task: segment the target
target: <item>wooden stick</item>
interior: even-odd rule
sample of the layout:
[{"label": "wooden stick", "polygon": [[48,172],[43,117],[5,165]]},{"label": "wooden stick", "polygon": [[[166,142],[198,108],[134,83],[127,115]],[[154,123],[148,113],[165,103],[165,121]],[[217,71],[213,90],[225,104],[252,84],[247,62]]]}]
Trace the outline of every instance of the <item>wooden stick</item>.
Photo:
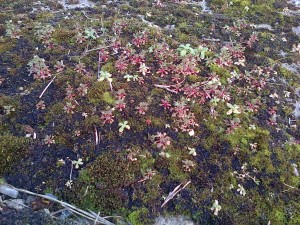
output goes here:
[{"label": "wooden stick", "polygon": [[39,98],[41,98],[49,87],[53,82],[56,77],[55,75],[45,88],[40,95]]},{"label": "wooden stick", "polygon": [[161,206],[161,208],[163,207],[172,199],[182,190],[188,185],[192,182],[190,181],[189,181],[182,187],[180,186],[184,184],[182,183],[175,187],[173,191],[169,193],[168,197],[166,198],[164,202]]}]

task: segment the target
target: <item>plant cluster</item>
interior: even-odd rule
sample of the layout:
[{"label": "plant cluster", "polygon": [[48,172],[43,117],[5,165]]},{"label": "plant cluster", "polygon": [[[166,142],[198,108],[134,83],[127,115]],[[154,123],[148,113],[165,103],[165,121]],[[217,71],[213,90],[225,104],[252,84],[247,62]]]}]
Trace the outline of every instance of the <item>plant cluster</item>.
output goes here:
[{"label": "plant cluster", "polygon": [[[291,99],[295,97],[290,87],[277,78],[286,71],[277,68],[277,63],[267,62],[260,51],[262,34],[256,32],[253,26],[244,20],[231,21],[207,25],[198,20],[194,27],[177,23],[173,30],[148,25],[157,20],[153,15],[160,14],[164,10],[172,10],[173,14],[168,14],[164,21],[172,22],[172,15],[183,13],[196,18],[193,12],[177,2],[173,8],[156,1],[155,7],[149,9],[153,14],[149,12],[142,22],[134,17],[117,19],[113,12],[100,11],[105,14],[105,18],[90,18],[85,14],[78,16],[86,19],[78,22],[66,19],[59,23],[33,23],[22,30],[19,25],[9,20],[6,24],[7,36],[21,42],[33,34],[37,43],[30,52],[29,60],[23,63],[33,78],[22,93],[21,102],[31,101],[22,112],[9,100],[0,100],[1,128],[6,129],[16,115],[24,118],[15,120],[30,124],[25,131],[19,131],[19,135],[26,134],[34,143],[33,154],[44,154],[43,163],[48,160],[51,165],[50,173],[59,178],[46,182],[51,188],[62,191],[70,199],[81,206],[97,211],[124,213],[138,219],[138,211],[144,216],[148,213],[163,210],[189,213],[200,225],[207,216],[210,222],[231,221],[236,224],[244,219],[245,213],[251,214],[251,222],[257,217],[262,218],[278,216],[277,211],[268,211],[266,215],[262,212],[277,199],[286,199],[292,203],[279,203],[292,208],[298,198],[294,191],[299,189],[299,140],[290,138],[297,128],[297,121],[292,118]],[[220,39],[208,38],[184,34],[191,30],[200,34],[205,27],[219,35]],[[295,55],[299,53],[299,44],[291,44],[292,48],[288,54]],[[22,139],[12,136],[12,140],[24,144]],[[136,206],[147,210],[133,211]],[[264,198],[273,192],[276,197]],[[127,206],[133,207],[123,212]],[[202,213],[193,215],[194,211]]]}]

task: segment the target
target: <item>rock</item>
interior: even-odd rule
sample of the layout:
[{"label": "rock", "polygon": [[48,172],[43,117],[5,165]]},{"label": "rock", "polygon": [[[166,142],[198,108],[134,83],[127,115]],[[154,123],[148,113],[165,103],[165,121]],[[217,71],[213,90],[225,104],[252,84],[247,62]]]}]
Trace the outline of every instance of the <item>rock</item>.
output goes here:
[{"label": "rock", "polygon": [[91,7],[90,8],[94,7],[95,4],[94,3],[87,0],[79,0],[73,3],[69,4],[69,2],[65,0],[62,0],[58,2],[63,6],[63,7],[65,10],[79,8],[87,8]]},{"label": "rock", "polygon": [[255,27],[253,28],[260,29],[265,29],[271,31],[273,31],[274,30],[271,25],[267,24],[259,24],[255,25],[256,24],[252,25]]},{"label": "rock", "polygon": [[1,185],[0,186],[0,193],[1,193],[12,198],[17,198],[17,197],[19,193],[18,191],[8,186],[8,185],[3,184]]},{"label": "rock", "polygon": [[179,217],[158,217],[156,220],[155,225],[194,225],[194,223],[190,220],[185,217],[181,216],[177,216]]},{"label": "rock", "polygon": [[26,197],[25,203],[28,205],[30,205],[36,198],[36,197],[29,195]]},{"label": "rock", "polygon": [[296,27],[293,27],[292,29],[295,34],[299,36],[300,36],[300,26]]},{"label": "rock", "polygon": [[12,208],[18,210],[20,210],[26,207],[28,207],[24,204],[24,200],[22,199],[14,199],[10,200],[7,200],[3,201],[7,207]]}]

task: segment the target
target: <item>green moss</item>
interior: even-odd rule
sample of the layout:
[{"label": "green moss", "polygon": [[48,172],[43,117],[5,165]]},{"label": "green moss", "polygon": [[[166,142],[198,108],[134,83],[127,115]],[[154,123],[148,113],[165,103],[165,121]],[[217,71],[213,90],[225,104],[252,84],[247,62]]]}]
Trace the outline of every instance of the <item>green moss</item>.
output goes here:
[{"label": "green moss", "polygon": [[[1,114],[3,115],[10,120],[10,122],[14,121],[16,119],[16,115],[17,115],[20,109],[20,103],[16,97],[15,98],[9,97],[11,96],[1,95],[0,93],[0,116]],[[4,125],[3,123],[2,125]],[[1,130],[0,132],[1,134]]]},{"label": "green moss", "polygon": [[154,96],[152,97],[157,96],[159,97],[164,95],[165,93],[165,91],[163,89],[159,88],[153,88],[151,91],[151,96]]},{"label": "green moss", "polygon": [[300,224],[300,205],[299,201],[297,202],[295,201],[291,201],[288,207],[290,210],[289,224],[292,225],[296,225]]},{"label": "green moss", "polygon": [[[123,195],[123,188],[135,181],[135,174],[139,173],[139,166],[132,164],[127,160],[125,152],[119,153],[109,152],[100,156],[83,170],[80,174],[79,180],[74,185],[74,192],[71,196],[75,202],[79,203],[81,207],[110,214],[114,211],[126,206],[128,202],[128,196]],[[88,186],[88,192],[84,197],[78,198],[78,193],[84,194]]]},{"label": "green moss", "polygon": [[271,156],[271,152],[268,150],[264,150],[262,151],[258,151],[255,155],[251,156],[249,162],[250,160],[251,165],[260,170],[261,171],[268,173],[273,173],[275,172],[275,168],[272,163],[270,156]]},{"label": "green moss", "polygon": [[176,40],[177,38],[178,42],[183,43],[190,43],[190,36],[186,34],[179,31],[177,31],[175,35],[176,35]]},{"label": "green moss", "polygon": [[[5,24],[5,21],[8,20],[9,16],[7,12],[1,12],[0,15],[0,22],[1,24]],[[1,4],[3,2],[1,1],[0,1]]]},{"label": "green moss", "polygon": [[76,31],[62,28],[55,30],[52,35],[53,39],[58,43],[70,43],[72,42],[72,38],[76,35]]},{"label": "green moss", "polygon": [[298,155],[299,158],[300,156],[299,156],[300,154],[300,145],[295,143],[296,144],[291,144],[289,143],[285,145],[285,149],[293,156],[296,157]]},{"label": "green moss", "polygon": [[128,215],[129,222],[133,225],[145,225],[145,217],[146,219],[149,215],[148,209],[146,208],[140,208],[142,209],[138,209],[132,212]]},{"label": "green moss", "polygon": [[49,109],[44,118],[46,123],[47,124],[55,120],[55,118],[59,118],[57,117],[63,113],[63,109],[64,105],[62,102],[59,102],[49,107]]},{"label": "green moss", "polygon": [[109,61],[110,62],[106,62],[103,66],[102,64],[101,70],[103,71],[106,71],[110,73],[114,73],[115,71],[114,65],[113,62]]},{"label": "green moss", "polygon": [[230,78],[231,76],[229,72],[226,68],[221,67],[216,64],[210,64],[209,67],[212,73],[214,73],[220,76],[220,80],[222,84],[226,84],[227,82],[227,78]]},{"label": "green moss", "polygon": [[10,135],[6,135],[0,136],[0,176],[4,175],[5,173],[9,172],[15,163],[20,163],[20,160],[28,153],[29,149],[28,150],[29,141],[27,138],[12,136],[14,135]]},{"label": "green moss", "polygon": [[4,42],[0,40],[0,53],[2,53],[9,52],[15,45],[14,41],[10,40],[6,42]]},{"label": "green moss", "polygon": [[163,180],[163,178],[160,173],[156,173],[151,179],[145,181],[143,185],[143,188],[139,188],[135,193],[135,198],[136,200],[140,200],[144,203],[142,204],[150,208],[157,208],[160,204],[161,197],[163,193],[161,191],[160,186]]},{"label": "green moss", "polygon": [[150,117],[152,123],[151,123],[153,126],[162,128],[165,127],[165,122],[163,118],[155,117]]},{"label": "green moss", "polygon": [[95,82],[89,89],[87,96],[89,102],[94,104],[97,105],[101,103],[102,102],[106,102],[110,104],[114,102],[114,101],[109,92],[108,93],[109,88],[109,84],[107,82],[101,81],[103,82],[97,81],[99,82]]},{"label": "green moss", "polygon": [[279,71],[281,76],[282,76],[286,79],[289,84],[289,85],[293,86],[297,84],[295,80],[296,76],[294,73],[287,69],[283,67],[280,67]]},{"label": "green moss", "polygon": [[[163,158],[161,159],[166,161],[168,165],[167,167],[170,173],[168,180],[169,179],[174,180],[182,182],[186,180],[187,180],[191,173],[184,171],[184,169],[182,161],[183,160],[188,158],[187,149],[186,150],[183,146],[182,150],[181,148],[174,149],[170,148],[170,149],[165,151],[170,154],[170,158]],[[191,168],[191,170],[195,169],[196,168]]]},{"label": "green moss", "polygon": [[48,20],[52,18],[56,15],[52,12],[50,11],[42,11],[41,13],[37,14],[37,19],[41,21],[43,20],[50,21]]},{"label": "green moss", "polygon": [[193,83],[200,82],[202,81],[202,78],[199,76],[193,75],[191,75],[187,77],[187,80]]},{"label": "green moss", "polygon": [[249,144],[252,143],[256,142],[258,146],[258,148],[257,146],[258,151],[268,150],[269,140],[270,139],[269,132],[268,130],[264,130],[260,128],[257,128],[254,130],[239,128],[240,129],[236,129],[233,133],[227,135],[226,137],[229,142],[233,147],[238,146],[247,149],[249,148]]},{"label": "green moss", "polygon": [[102,98],[103,96],[103,101],[111,105],[113,105],[115,103],[115,99],[113,98],[109,92],[104,92]]},{"label": "green moss", "polygon": [[272,210],[269,220],[270,218],[271,222],[272,220],[274,224],[285,224],[287,222],[285,216],[285,214],[282,209],[280,210],[281,209],[276,209],[276,208]]},{"label": "green moss", "polygon": [[87,116],[89,117],[85,118],[83,125],[82,129],[83,127],[83,129],[89,131],[92,127],[93,129],[94,125],[97,125],[101,123],[100,117],[97,115],[93,115],[91,116]]},{"label": "green moss", "polygon": [[243,6],[249,6],[251,4],[251,0],[232,0],[232,2],[234,5]]}]

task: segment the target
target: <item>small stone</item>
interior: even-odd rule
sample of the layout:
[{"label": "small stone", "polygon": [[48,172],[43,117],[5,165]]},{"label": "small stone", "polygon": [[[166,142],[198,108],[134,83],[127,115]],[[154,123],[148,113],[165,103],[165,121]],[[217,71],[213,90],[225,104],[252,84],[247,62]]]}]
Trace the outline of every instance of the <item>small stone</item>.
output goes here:
[{"label": "small stone", "polygon": [[5,203],[7,207],[12,208],[18,210],[20,210],[26,207],[25,203],[24,205],[24,200],[22,199],[14,199],[10,200],[6,200],[2,202]]},{"label": "small stone", "polygon": [[4,184],[2,185],[0,185],[0,193],[1,193],[12,198],[17,198],[17,197],[19,193],[18,191]]},{"label": "small stone", "polygon": [[36,198],[36,197],[29,195],[28,195],[25,202],[27,205],[31,204]]}]

